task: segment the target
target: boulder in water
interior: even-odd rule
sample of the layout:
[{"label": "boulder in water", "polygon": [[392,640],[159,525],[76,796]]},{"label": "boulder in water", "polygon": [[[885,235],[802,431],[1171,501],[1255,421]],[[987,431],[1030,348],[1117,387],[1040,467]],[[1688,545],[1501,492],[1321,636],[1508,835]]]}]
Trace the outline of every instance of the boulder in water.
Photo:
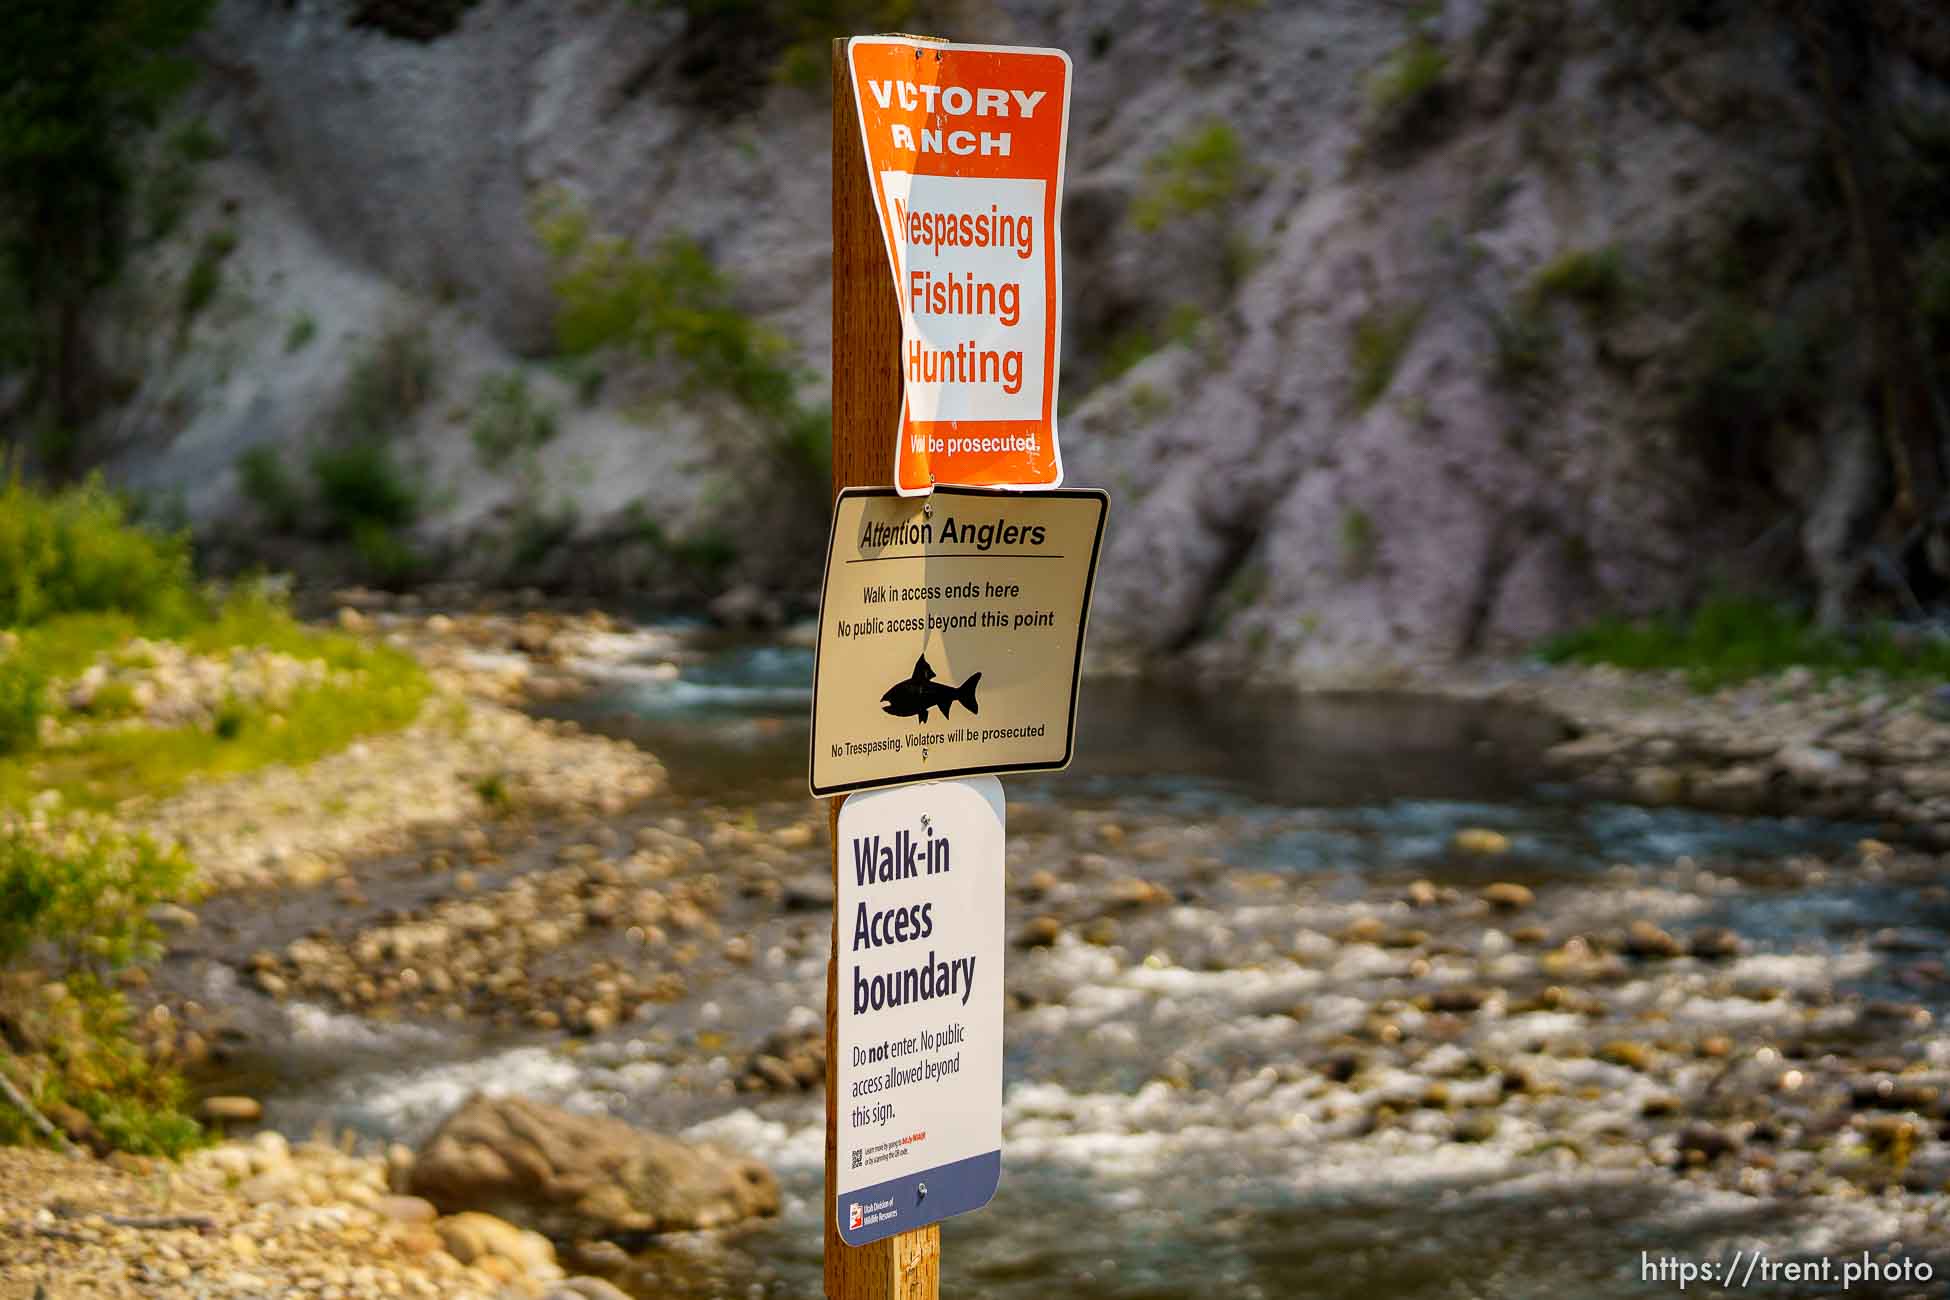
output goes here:
[{"label": "boulder in water", "polygon": [[446,1214],[481,1211],[561,1240],[628,1238],[664,1232],[715,1227],[779,1211],[779,1189],[771,1172],[761,1163],[711,1144],[685,1142],[639,1130],[613,1118],[578,1115],[525,1099],[474,1097],[448,1118],[417,1154],[406,1190],[431,1202]]}]

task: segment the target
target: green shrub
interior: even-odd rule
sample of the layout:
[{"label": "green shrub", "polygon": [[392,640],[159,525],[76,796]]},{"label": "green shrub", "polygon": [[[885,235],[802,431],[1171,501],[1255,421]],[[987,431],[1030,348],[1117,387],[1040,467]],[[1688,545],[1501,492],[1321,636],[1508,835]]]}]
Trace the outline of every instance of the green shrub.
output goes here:
[{"label": "green shrub", "polygon": [[361,520],[354,526],[351,536],[354,548],[367,572],[376,581],[388,584],[408,582],[421,572],[423,564],[420,554],[392,528],[383,523],[371,520]]},{"label": "green shrub", "polygon": [[1422,304],[1414,304],[1395,309],[1377,307],[1365,313],[1355,323],[1351,343],[1351,362],[1353,395],[1357,408],[1365,411],[1388,390],[1398,365],[1418,330],[1424,311]]},{"label": "green shrub", "polygon": [[533,397],[526,376],[516,370],[487,378],[481,386],[478,409],[470,433],[480,463],[489,468],[498,468],[520,453],[546,444],[556,435],[558,415],[554,407]]},{"label": "green shrub", "polygon": [[1680,407],[1680,420],[1715,454],[1726,454],[1767,434],[1777,422],[1820,400],[1824,372],[1817,324],[1787,312],[1772,313],[1727,295],[1715,301],[1690,339]]},{"label": "green shrub", "polygon": [[25,752],[38,744],[39,724],[45,705],[47,677],[32,664],[16,654],[0,658],[0,756]]},{"label": "green shrub", "polygon": [[1216,209],[1236,201],[1248,182],[1249,168],[1243,144],[1235,128],[1223,121],[1213,121],[1183,137],[1147,161],[1147,184],[1133,206],[1133,219],[1141,230],[1154,231],[1179,218]]},{"label": "green shrub", "polygon": [[369,437],[343,445],[322,447],[314,452],[310,465],[318,502],[334,535],[352,539],[363,527],[375,525],[392,530],[411,524],[419,512],[419,494],[385,444]]},{"label": "green shrub", "polygon": [[620,238],[595,234],[584,211],[559,194],[543,197],[535,211],[535,230],[554,263],[558,339],[564,351],[575,356],[614,346],[626,346],[648,358],[668,357],[680,365],[689,391],[719,391],[739,403],[762,429],[766,449],[790,472],[830,462],[830,414],[801,400],[800,389],[808,377],[794,362],[788,342],[736,308],[731,284],[696,241],[680,235],[665,241],[654,254],[645,257]]},{"label": "green shrub", "polygon": [[47,942],[62,948],[70,962],[92,962],[112,968],[155,955],[157,932],[147,913],[155,904],[180,898],[188,891],[194,868],[178,848],[161,848],[145,836],[131,836],[109,829],[82,827],[43,831],[16,824],[0,825],[0,963],[16,962],[36,943]]},{"label": "green shrub", "polygon": [[[24,1001],[0,1008],[12,1031],[31,1050],[16,1058],[0,1052],[0,1065],[38,1108],[73,1107],[89,1120],[96,1141],[110,1149],[146,1156],[179,1157],[204,1142],[202,1128],[186,1113],[189,1093],[179,1073],[154,1060],[134,1041],[134,1020],[122,996],[86,971],[71,971],[59,985],[42,985]],[[41,1138],[13,1108],[0,1103],[0,1145],[37,1143]]]},{"label": "green shrub", "polygon": [[192,604],[193,594],[187,537],[147,532],[128,524],[126,506],[97,481],[52,492],[39,491],[11,474],[0,482],[0,628],[28,626],[62,614],[95,611],[122,611],[140,618],[182,613]]},{"label": "green shrub", "polygon": [[1441,44],[1419,31],[1370,73],[1365,84],[1368,118],[1363,137],[1369,145],[1385,148],[1409,145],[1440,117],[1447,107],[1448,56]]},{"label": "green shrub", "polygon": [[1190,345],[1196,342],[1205,321],[1204,312],[1189,304],[1179,304],[1167,315],[1162,332],[1142,323],[1132,325],[1113,336],[1104,348],[1101,382],[1109,382],[1120,377],[1167,344],[1173,343]]},{"label": "green shrub", "polygon": [[221,285],[222,266],[237,246],[237,236],[233,230],[222,229],[209,233],[200,247],[185,278],[178,304],[179,327],[187,327],[213,300]]},{"label": "green shrub", "polygon": [[1950,677],[1950,637],[1900,638],[1886,625],[1873,626],[1853,637],[1823,632],[1801,608],[1752,598],[1722,595],[1706,599],[1690,615],[1670,614],[1635,620],[1610,616],[1546,642],[1539,652],[1549,662],[1604,663],[1641,671],[1684,671],[1693,688],[1704,691],[1799,665],[1828,676],[1873,670],[1893,678]]},{"label": "green shrub", "polygon": [[300,312],[292,320],[287,330],[284,342],[284,350],[286,354],[293,354],[303,349],[315,338],[317,330],[316,318],[310,312]]},{"label": "green shrub", "polygon": [[303,493],[290,474],[278,449],[268,444],[259,444],[238,457],[236,467],[243,493],[263,514],[272,527],[280,531],[292,531],[303,515]]},{"label": "green shrub", "polygon": [[335,432],[357,440],[389,439],[434,396],[437,385],[437,360],[425,328],[405,323],[388,330],[352,364],[331,417]]},{"label": "green shrub", "polygon": [[1343,513],[1340,523],[1340,547],[1343,570],[1349,577],[1361,577],[1371,571],[1377,548],[1376,530],[1371,516],[1360,507],[1350,506]]},{"label": "green shrub", "polygon": [[1595,319],[1604,317],[1622,304],[1628,290],[1622,259],[1615,248],[1607,246],[1599,249],[1567,251],[1547,263],[1536,272],[1530,283],[1530,297],[1537,303],[1558,297],[1575,302]]}]

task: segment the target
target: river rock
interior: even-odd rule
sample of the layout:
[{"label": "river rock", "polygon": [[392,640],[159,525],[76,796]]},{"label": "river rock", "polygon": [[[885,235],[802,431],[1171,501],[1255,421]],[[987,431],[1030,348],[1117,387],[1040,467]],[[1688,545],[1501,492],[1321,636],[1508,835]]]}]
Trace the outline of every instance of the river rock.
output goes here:
[{"label": "river rock", "polygon": [[1697,1124],[1688,1127],[1681,1135],[1678,1145],[1683,1160],[1697,1159],[1707,1164],[1739,1149],[1738,1141],[1724,1132],[1707,1125]]},{"label": "river rock", "polygon": [[1688,941],[1687,950],[1690,955],[1701,960],[1718,961],[1731,960],[1740,956],[1745,948],[1743,940],[1732,930],[1722,927],[1708,927],[1694,932]]},{"label": "river rock", "polygon": [[1510,845],[1508,836],[1492,829],[1471,827],[1458,830],[1451,839],[1453,848],[1463,854],[1474,856],[1497,856],[1508,852]]},{"label": "river rock", "polygon": [[255,1123],[262,1119],[262,1106],[256,1099],[244,1096],[213,1096],[204,1100],[200,1108],[203,1118],[214,1123]]},{"label": "river rock", "polygon": [[834,905],[836,894],[834,884],[827,873],[808,873],[786,881],[784,886],[783,903],[787,911],[820,910],[830,909]]},{"label": "river rock", "polygon": [[1774,762],[1780,769],[1805,782],[1816,783],[1840,771],[1844,764],[1841,755],[1832,750],[1809,745],[1789,745],[1780,749],[1774,756]]},{"label": "river rock", "polygon": [[1950,721],[1950,685],[1940,685],[1932,691],[1928,699],[1927,709],[1930,716],[1941,721]]},{"label": "river rock", "polygon": [[1685,948],[1678,940],[1649,921],[1637,920],[1629,925],[1623,944],[1623,949],[1628,955],[1644,960],[1671,959],[1683,955]]},{"label": "river rock", "polygon": [[1485,902],[1498,909],[1512,911],[1524,909],[1535,903],[1535,896],[1531,890],[1519,884],[1508,882],[1495,882],[1483,889],[1481,896]]},{"label": "river rock", "polygon": [[711,1144],[693,1144],[646,1132],[612,1118],[582,1116],[524,1099],[474,1097],[449,1117],[417,1154],[406,1189],[451,1214],[478,1210],[562,1240],[609,1238],[714,1227],[778,1211],[780,1191],[770,1171],[756,1161]]},{"label": "river rock", "polygon": [[1633,776],[1633,789],[1637,798],[1644,802],[1654,804],[1668,804],[1680,801],[1686,793],[1686,781],[1684,776],[1673,768],[1661,765],[1654,765],[1637,770]]},{"label": "river rock", "polygon": [[515,1264],[523,1274],[534,1275],[547,1271],[556,1263],[553,1245],[538,1234],[524,1230],[495,1216],[477,1212],[465,1212],[439,1220],[434,1227],[448,1252],[463,1264],[476,1265],[491,1255]]},{"label": "river rock", "polygon": [[627,1294],[608,1282],[598,1278],[588,1277],[579,1277],[557,1285],[544,1296],[543,1300],[630,1300]]},{"label": "river rock", "polygon": [[1045,915],[1033,918],[1024,925],[1016,940],[1017,945],[1023,947],[1048,947],[1054,944],[1062,932],[1062,923],[1055,917]]}]

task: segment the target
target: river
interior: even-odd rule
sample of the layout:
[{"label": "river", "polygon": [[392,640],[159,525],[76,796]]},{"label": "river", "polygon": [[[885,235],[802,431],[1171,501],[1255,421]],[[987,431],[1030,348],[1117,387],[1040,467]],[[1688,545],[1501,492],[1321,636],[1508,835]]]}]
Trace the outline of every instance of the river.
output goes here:
[{"label": "river", "polygon": [[[1594,802],[1546,781],[1538,756],[1560,734],[1552,719],[1498,706],[1396,696],[1322,696],[1097,680],[1085,686],[1078,763],[1066,774],[1009,780],[1011,930],[1044,913],[1061,925],[1055,943],[1010,948],[1003,1184],[989,1208],[943,1227],[943,1294],[1041,1300],[1057,1285],[1078,1300],[1188,1300],[1192,1297],[1625,1297],[1677,1289],[1646,1280],[1661,1257],[1705,1262],[1760,1247],[1781,1259],[1868,1250],[1931,1258],[1945,1277],[1944,1241],[1902,1240],[1918,1221],[1944,1225],[1942,1199],[1899,1190],[1920,1171],[1849,1156],[1834,1117],[1852,1082],[1881,1073],[1950,1070],[1950,1051],[1921,1030],[1950,1011],[1931,964],[1950,935],[1950,902],[1932,875],[1862,866],[1860,825],[1722,816]],[[817,906],[822,843],[789,854],[787,897],[727,898],[719,924],[752,940],[756,961],[700,961],[683,998],[591,1039],[513,1027],[372,1020],[314,1005],[256,1000],[257,1027],[220,1082],[265,1096],[271,1122],[292,1135],[350,1130],[368,1141],[417,1141],[473,1089],[506,1089],[746,1147],[775,1167],[787,1195],[781,1217],[743,1230],[666,1238],[621,1282],[646,1298],[799,1297],[819,1294],[822,1114],[819,1094],[739,1091],[748,1055],[777,1032],[816,1035],[823,1005],[827,914]],[[803,823],[809,653],[787,646],[696,643],[677,676],[627,670],[549,713],[645,745],[670,768],[672,793],[614,828],[743,826],[760,835]],[[243,951],[300,935],[319,921],[301,896],[266,905],[213,901],[210,949],[183,959],[206,998],[251,1002],[235,971]],[[1730,933],[1723,958],[1650,961],[1598,940],[1637,921],[1677,934]],[[410,907],[429,886],[403,864],[375,864],[372,907]],[[495,878],[547,864],[587,827],[541,827]],[[1536,890],[1535,903],[1507,916],[1477,900],[1493,880]],[[1687,1158],[1689,1124],[1727,1135],[1732,1154]],[[1463,829],[1484,833],[1492,852],[1459,851]],[[1750,1294],[1807,1295],[1807,1287],[1762,1282]],[[1851,1294],[1924,1294],[1859,1285]]]}]

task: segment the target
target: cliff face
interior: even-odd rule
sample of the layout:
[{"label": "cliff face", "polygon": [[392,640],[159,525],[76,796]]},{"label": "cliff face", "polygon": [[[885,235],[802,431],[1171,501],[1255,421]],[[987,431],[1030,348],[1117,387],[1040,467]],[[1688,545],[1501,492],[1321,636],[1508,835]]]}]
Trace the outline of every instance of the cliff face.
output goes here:
[{"label": "cliff face", "polygon": [[[1065,226],[1064,441],[1072,481],[1113,489],[1113,523],[1093,639],[1100,649],[1185,652],[1226,667],[1375,677],[1399,665],[1515,646],[1604,610],[1680,599],[1713,575],[1804,574],[1815,520],[1846,533],[1860,507],[1836,494],[1864,411],[1848,326],[1848,247],[1804,52],[1766,7],[1625,0],[1451,0],[1445,5],[1134,0],[1074,7],[967,0],[911,25],[964,39],[1063,46],[1077,65]],[[228,148],[202,170],[190,221],[143,265],[153,311],[221,231],[235,233],[212,304],[171,332],[124,325],[119,346],[147,377],[116,423],[112,474],[182,503],[208,530],[261,537],[264,486],[243,492],[238,458],[260,444],[301,476],[363,367],[410,344],[428,357],[392,431],[424,506],[406,535],[468,567],[621,587],[739,579],[803,584],[817,503],[780,473],[747,405],[617,349],[569,364],[553,358],[557,304],[536,205],[560,201],[644,251],[688,235],[727,279],[737,309],[788,338],[816,403],[828,355],[827,120],[822,63],[796,82],[794,49],[761,22],[711,25],[669,5],[228,0],[200,45],[209,72],[195,106]],[[1941,26],[1923,10],[1887,72],[1904,112],[1945,113]],[[516,377],[555,433],[496,463],[478,433]]]}]

